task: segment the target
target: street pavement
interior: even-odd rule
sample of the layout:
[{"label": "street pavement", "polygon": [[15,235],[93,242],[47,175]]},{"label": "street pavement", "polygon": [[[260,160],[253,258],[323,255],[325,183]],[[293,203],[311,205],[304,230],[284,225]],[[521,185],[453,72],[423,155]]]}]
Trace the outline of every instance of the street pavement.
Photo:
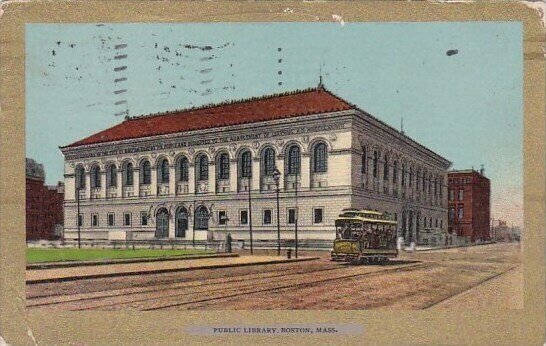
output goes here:
[{"label": "street pavement", "polygon": [[[329,261],[329,253],[316,251],[301,251],[299,256],[318,256],[319,259],[300,262],[237,266],[156,273],[150,272],[138,275],[104,277],[58,282],[27,283],[27,307],[31,309],[82,310],[267,310],[275,309],[284,310],[296,309],[300,310],[427,309],[454,308],[469,309],[485,306],[503,306],[520,307],[523,303],[523,283],[521,271],[521,247],[517,244],[495,244],[489,245],[410,253],[402,252],[398,258],[385,265],[352,265]],[[254,251],[265,259],[279,259],[272,251]],[[241,252],[240,262],[249,260],[246,252]],[[166,264],[150,263],[151,267]]]}]

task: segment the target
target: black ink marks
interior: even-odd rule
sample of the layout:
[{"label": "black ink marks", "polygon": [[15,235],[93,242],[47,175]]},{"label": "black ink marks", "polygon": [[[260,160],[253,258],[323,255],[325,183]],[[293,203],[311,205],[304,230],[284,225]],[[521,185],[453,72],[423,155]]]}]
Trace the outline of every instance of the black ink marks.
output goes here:
[{"label": "black ink marks", "polygon": [[183,47],[187,49],[200,49],[198,50],[205,51],[211,50],[214,48],[211,46],[199,46],[188,44],[184,44]]},{"label": "black ink marks", "polygon": [[75,48],[76,44],[72,43],[73,44],[69,44],[70,49],[71,48]]},{"label": "black ink marks", "polygon": [[164,51],[168,53],[170,52],[170,48],[168,46],[164,46]]},{"label": "black ink marks", "polygon": [[61,41],[58,41],[56,43],[59,47],[61,43]]},{"label": "black ink marks", "polygon": [[203,74],[208,73],[210,73],[212,70],[212,68],[206,68],[199,71],[199,72]]},{"label": "black ink marks", "polygon": [[[282,57],[279,57],[277,61],[279,65],[279,68],[277,72],[278,76],[282,76],[282,67],[281,65],[283,60]],[[279,47],[277,49],[278,54],[280,55],[282,51],[282,49],[283,48]],[[282,86],[282,80],[278,80],[277,84],[278,86]]]},{"label": "black ink marks", "polygon": [[452,56],[458,54],[458,49],[451,49],[447,51],[446,54],[448,56]]},{"label": "black ink marks", "polygon": [[202,84],[207,84],[213,81],[214,80],[210,79],[208,80],[204,80],[199,83],[201,84],[204,85]]},{"label": "black ink marks", "polygon": [[56,54],[55,50],[52,50],[52,55],[55,56]]},{"label": "black ink marks", "polygon": [[[122,82],[126,82],[127,78],[123,71],[126,71],[127,67],[126,63],[122,62],[128,58],[128,55],[123,51],[128,45],[124,43],[119,43],[114,45],[115,52],[114,55],[114,61],[119,65],[114,67],[114,70],[117,74],[114,79],[115,84]],[[115,116],[120,116],[124,115],[125,117],[129,117],[129,110],[128,105],[127,96],[122,96],[127,94],[128,90],[126,88],[120,89],[116,88],[114,91],[114,96],[122,98],[115,101],[114,105],[118,106],[125,105],[125,111],[119,111],[114,113]],[[117,37],[117,40],[121,41],[121,37]],[[107,38],[111,41],[111,36]]]}]

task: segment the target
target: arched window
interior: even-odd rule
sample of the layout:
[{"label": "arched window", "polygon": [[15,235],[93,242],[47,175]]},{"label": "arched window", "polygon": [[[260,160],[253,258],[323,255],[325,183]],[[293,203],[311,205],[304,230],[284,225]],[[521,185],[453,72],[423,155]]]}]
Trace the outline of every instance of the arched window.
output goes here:
[{"label": "arched window", "polygon": [[401,185],[404,186],[405,186],[406,174],[406,165],[404,164],[402,164],[402,170]]},{"label": "arched window", "polygon": [[388,158],[386,154],[384,157],[384,170],[383,175],[384,180],[388,180],[389,171]]},{"label": "arched window", "polygon": [[413,176],[413,167],[410,167],[409,174],[409,186],[411,189],[413,182],[412,184]]},{"label": "arched window", "polygon": [[239,161],[239,172],[240,177],[245,178],[250,178],[252,175],[252,163],[251,152],[247,150],[243,152],[240,156]]},{"label": "arched window", "polygon": [[133,173],[134,175],[133,164],[129,162],[128,162],[125,167],[125,168],[124,174],[125,186],[133,186]]},{"label": "arched window", "polygon": [[[195,211],[195,226],[197,230],[208,230],[208,226],[209,214],[206,207],[202,206],[199,206]],[[207,163],[208,165],[208,161],[207,159]]]},{"label": "arched window", "polygon": [[208,159],[206,155],[203,154],[198,157],[197,162],[197,181],[203,181],[208,180],[208,168],[209,164],[208,163]]},{"label": "arched window", "polygon": [[418,168],[416,176],[416,190],[419,191],[419,186],[420,180],[421,178],[420,171]]},{"label": "arched window", "polygon": [[96,165],[92,167],[91,172],[91,187],[96,188],[101,187],[101,183],[100,168],[98,165]]},{"label": "arched window", "polygon": [[397,176],[398,172],[397,161],[394,161],[393,164],[393,180],[392,178],[393,183],[396,183],[397,181]]},{"label": "arched window", "polygon": [[107,186],[110,187],[116,187],[117,185],[117,170],[115,164],[112,164],[108,166],[107,173]]},{"label": "arched window", "polygon": [[373,158],[373,176],[375,179],[378,175],[378,152],[376,151],[374,151]]},{"label": "arched window", "polygon": [[222,180],[226,180],[229,179],[229,171],[230,165],[229,160],[229,156],[227,153],[223,153],[219,155],[218,160],[218,171],[217,175],[218,179]]},{"label": "arched window", "polygon": [[319,142],[314,146],[313,153],[313,172],[316,173],[327,172],[327,147],[325,143],[321,142]]},{"label": "arched window", "polygon": [[179,181],[187,182],[189,179],[188,159],[186,157],[182,157],[179,161]]},{"label": "arched window", "polygon": [[147,160],[143,162],[141,166],[141,173],[142,179],[141,183],[142,185],[146,185],[151,184],[151,165],[149,161]]},{"label": "arched window", "polygon": [[76,187],[77,189],[81,189],[85,188],[85,171],[83,167],[82,166],[78,166],[75,171]]},{"label": "arched window", "polygon": [[422,191],[425,191],[426,185],[425,181],[426,177],[426,172],[423,172],[422,179]]},{"label": "arched window", "polygon": [[295,175],[300,173],[300,150],[299,146],[295,145],[291,145],[288,150],[287,167],[287,174],[291,175]]},{"label": "arched window", "polygon": [[160,172],[160,183],[169,183],[169,163],[167,159],[166,158],[162,160],[159,167],[160,169],[159,174]]},{"label": "arched window", "polygon": [[276,167],[275,156],[275,152],[273,148],[266,148],[263,152],[262,156],[263,166],[263,175],[266,176],[272,176],[274,172]]},{"label": "arched window", "polygon": [[367,149],[366,147],[362,147],[361,167],[361,173],[366,174],[367,172]]}]

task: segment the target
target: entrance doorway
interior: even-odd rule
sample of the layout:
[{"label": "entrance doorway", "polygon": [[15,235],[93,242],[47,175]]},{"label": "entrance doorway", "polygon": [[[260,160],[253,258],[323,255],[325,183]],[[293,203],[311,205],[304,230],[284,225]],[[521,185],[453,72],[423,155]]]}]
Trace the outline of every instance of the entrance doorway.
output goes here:
[{"label": "entrance doorway", "polygon": [[156,228],[155,237],[158,238],[167,238],[168,236],[169,222],[169,217],[167,209],[163,208],[162,208],[157,212],[156,217]]},{"label": "entrance doorway", "polygon": [[195,225],[197,230],[208,230],[209,213],[208,212],[207,208],[204,206],[200,206],[196,208],[195,213]]},{"label": "entrance doorway", "polygon": [[181,238],[185,238],[186,236],[186,232],[188,228],[188,213],[186,208],[185,207],[181,207],[177,209],[176,216],[175,221],[176,219],[176,224],[175,237]]}]

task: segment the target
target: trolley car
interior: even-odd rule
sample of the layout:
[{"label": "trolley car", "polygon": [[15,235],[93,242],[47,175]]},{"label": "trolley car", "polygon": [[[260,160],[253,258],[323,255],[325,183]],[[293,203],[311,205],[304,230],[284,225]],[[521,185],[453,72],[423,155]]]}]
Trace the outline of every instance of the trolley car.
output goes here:
[{"label": "trolley car", "polygon": [[355,263],[374,262],[386,262],[390,258],[394,258],[399,254],[396,246],[397,224],[389,214],[370,210],[344,209],[335,222],[336,230],[336,237],[331,254],[332,260],[337,261],[343,261]]}]

